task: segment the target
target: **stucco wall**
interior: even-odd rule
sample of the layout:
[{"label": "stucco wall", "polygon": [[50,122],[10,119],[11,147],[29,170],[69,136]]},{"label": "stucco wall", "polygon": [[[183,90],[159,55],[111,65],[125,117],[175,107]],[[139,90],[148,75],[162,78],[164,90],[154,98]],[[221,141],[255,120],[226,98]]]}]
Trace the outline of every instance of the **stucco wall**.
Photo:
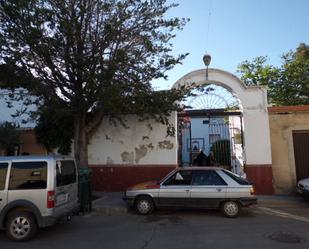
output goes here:
[{"label": "stucco wall", "polygon": [[[124,117],[127,120],[125,128],[120,124],[115,125],[109,122],[108,118],[105,118],[95,135],[90,141],[88,149],[89,165],[138,165],[177,165],[177,151],[178,147],[176,137],[167,136],[166,130],[167,132],[166,126],[156,122],[153,120],[139,121],[139,117],[135,115],[128,115]],[[170,119],[170,123],[176,127],[176,113],[172,113]]]},{"label": "stucco wall", "polygon": [[306,108],[300,111],[292,107],[281,108],[269,108],[269,118],[271,141],[272,163],[273,179],[274,183],[273,184],[276,194],[287,194],[295,191],[296,181],[296,172],[295,167],[294,152],[292,132],[298,130],[309,130],[309,105],[306,112]]}]

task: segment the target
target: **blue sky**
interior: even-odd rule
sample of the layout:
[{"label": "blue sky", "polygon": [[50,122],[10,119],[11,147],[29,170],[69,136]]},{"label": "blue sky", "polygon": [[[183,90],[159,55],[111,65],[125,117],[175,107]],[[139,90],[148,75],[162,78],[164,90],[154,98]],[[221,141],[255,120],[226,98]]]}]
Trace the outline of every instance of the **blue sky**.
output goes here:
[{"label": "blue sky", "polygon": [[[168,2],[174,2],[179,3],[179,6],[169,11],[170,16],[188,17],[192,20],[185,26],[184,30],[177,32],[177,36],[173,41],[174,49],[174,53],[178,54],[187,52],[191,54],[185,60],[182,65],[177,66],[168,73],[169,78],[167,81],[161,80],[154,81],[153,85],[155,89],[167,89],[171,87],[174,82],[187,73],[204,67],[202,60],[202,56],[207,51],[212,57],[211,67],[223,69],[232,73],[236,73],[237,65],[244,60],[250,60],[258,56],[263,55],[269,57],[269,63],[278,66],[281,62],[280,56],[284,53],[296,48],[301,42],[309,43],[309,0],[194,0],[171,0]],[[211,5],[211,12],[209,29],[208,33],[209,7]]]}]

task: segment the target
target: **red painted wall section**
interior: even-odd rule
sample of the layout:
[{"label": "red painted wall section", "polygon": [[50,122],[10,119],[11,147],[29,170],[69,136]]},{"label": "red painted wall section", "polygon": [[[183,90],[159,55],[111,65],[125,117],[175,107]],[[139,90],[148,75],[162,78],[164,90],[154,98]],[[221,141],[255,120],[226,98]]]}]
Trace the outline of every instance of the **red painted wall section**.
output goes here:
[{"label": "red painted wall section", "polygon": [[111,191],[109,192],[124,191],[129,187],[138,183],[151,180],[159,180],[177,167],[176,165],[162,166],[146,165],[148,166],[116,166],[94,165],[89,165],[92,169],[92,183],[94,191]]},{"label": "red painted wall section", "polygon": [[[138,183],[151,180],[158,180],[162,178],[177,167],[176,165],[162,166],[155,165],[139,166],[121,166],[89,165],[92,169],[92,183],[94,191],[111,191],[109,192],[124,191],[129,187]],[[271,165],[246,165],[245,169],[248,179],[252,182],[256,189],[256,193],[259,194],[270,195],[274,194],[273,185],[272,186],[273,181]]]},{"label": "red painted wall section", "polygon": [[255,186],[256,192],[258,194],[266,195],[270,195],[274,194],[272,170],[271,165],[246,165],[245,170],[247,177],[251,183]]}]

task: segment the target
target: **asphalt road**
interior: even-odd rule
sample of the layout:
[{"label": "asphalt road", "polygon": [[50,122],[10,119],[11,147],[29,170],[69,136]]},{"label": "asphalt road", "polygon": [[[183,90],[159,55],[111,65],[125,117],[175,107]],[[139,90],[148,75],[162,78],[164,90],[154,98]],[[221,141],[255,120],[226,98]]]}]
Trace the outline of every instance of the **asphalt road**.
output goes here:
[{"label": "asphalt road", "polygon": [[257,248],[266,249],[309,249],[309,203],[308,206],[296,207],[255,207],[244,211],[240,217],[234,219],[224,218],[219,211],[161,211],[149,216],[140,216],[133,213],[118,215],[96,215],[92,214],[84,216],[73,217],[72,221],[49,228],[41,230],[32,241],[20,243],[12,242],[7,239],[4,232],[0,232],[0,249],[16,249],[20,248],[27,249],[156,249],[160,248],[165,249],[183,249],[230,249],[234,248],[241,249],[253,249]]}]

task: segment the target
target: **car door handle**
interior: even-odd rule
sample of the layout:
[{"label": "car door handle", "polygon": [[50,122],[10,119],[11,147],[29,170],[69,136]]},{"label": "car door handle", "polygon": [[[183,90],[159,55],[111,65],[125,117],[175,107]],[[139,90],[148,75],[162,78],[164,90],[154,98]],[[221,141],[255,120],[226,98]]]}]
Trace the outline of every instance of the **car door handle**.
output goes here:
[{"label": "car door handle", "polygon": [[188,189],[184,191],[188,192],[187,193],[191,191]]},{"label": "car door handle", "polygon": [[223,190],[221,188],[217,188],[217,191],[220,192]]}]

